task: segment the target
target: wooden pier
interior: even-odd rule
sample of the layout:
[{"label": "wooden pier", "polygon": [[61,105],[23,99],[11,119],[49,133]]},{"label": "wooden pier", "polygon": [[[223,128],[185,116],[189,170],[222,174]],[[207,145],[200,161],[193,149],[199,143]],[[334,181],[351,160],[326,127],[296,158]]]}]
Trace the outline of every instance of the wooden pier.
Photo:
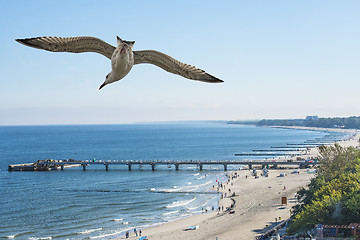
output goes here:
[{"label": "wooden pier", "polygon": [[265,167],[269,168],[270,167],[276,168],[281,166],[284,167],[297,167],[302,168],[314,166],[316,163],[310,160],[300,160],[305,155],[307,155],[309,150],[323,145],[330,145],[334,142],[343,140],[343,137],[334,136],[330,134],[323,137],[319,137],[312,140],[306,140],[302,143],[288,143],[284,146],[270,146],[271,149],[255,149],[250,152],[245,153],[235,153],[234,156],[252,156],[275,157],[283,156],[286,157],[292,157],[296,156],[296,160],[275,159],[267,160],[226,160],[222,161],[198,160],[176,161],[172,160],[167,161],[165,160],[160,161],[148,160],[75,160],[71,159],[63,160],[40,160],[34,163],[11,165],[7,166],[9,171],[38,171],[61,170],[71,167],[82,167],[84,171],[91,165],[100,165],[104,166],[107,172],[109,169],[110,165],[125,165],[130,172],[134,166],[150,165],[152,171],[156,171],[156,166],[164,165],[169,167],[174,166],[177,172],[182,165],[192,165],[198,167],[201,172],[204,166],[223,166],[224,171],[227,171],[229,165],[236,166],[247,166],[251,170],[254,166],[263,168]]},{"label": "wooden pier", "polygon": [[225,171],[227,171],[229,165],[245,166],[247,165],[250,170],[255,166],[263,168],[268,167],[278,168],[279,166],[288,167],[296,167],[303,168],[316,165],[312,161],[308,161],[302,160],[298,161],[286,160],[278,160],[246,161],[208,161],[204,160],[198,161],[191,160],[187,161],[164,161],[142,160],[76,160],[70,159],[68,160],[40,160],[35,163],[31,164],[25,164],[9,165],[8,170],[11,171],[32,171],[63,170],[70,167],[82,167],[84,171],[91,165],[100,165],[104,166],[106,171],[108,171],[110,165],[120,165],[127,166],[128,170],[131,171],[134,165],[150,165],[152,171],[156,171],[156,166],[161,165],[169,166],[173,165],[176,171],[178,171],[181,165],[193,165],[198,166],[200,171],[203,171],[203,166],[208,165],[212,166],[217,165],[222,165]]}]

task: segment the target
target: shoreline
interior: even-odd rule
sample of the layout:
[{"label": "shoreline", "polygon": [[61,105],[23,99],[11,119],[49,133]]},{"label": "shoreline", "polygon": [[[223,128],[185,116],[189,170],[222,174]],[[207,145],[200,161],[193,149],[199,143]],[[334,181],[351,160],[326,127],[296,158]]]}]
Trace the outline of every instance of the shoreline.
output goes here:
[{"label": "shoreline", "polygon": [[[142,236],[147,236],[147,239],[186,239],[190,240],[195,239],[227,239],[253,239],[256,235],[264,233],[275,225],[276,219],[279,221],[290,217],[290,209],[296,202],[295,194],[299,189],[307,184],[314,175],[313,173],[308,173],[303,169],[297,174],[292,174],[293,169],[279,169],[275,170],[269,170],[269,177],[260,176],[258,179],[251,175],[251,171],[247,170],[235,171],[238,177],[232,181],[233,185],[225,185],[225,188],[220,190],[221,193],[227,193],[229,188],[237,195],[230,197],[226,197],[220,200],[220,206],[224,206],[224,211],[215,211],[194,215],[181,219],[144,229],[142,229]],[[230,207],[235,202],[235,206],[231,209],[235,212],[231,215],[229,211],[225,211],[226,207]],[[287,197],[288,205],[281,205],[281,197]],[[129,239],[138,239],[131,230]],[[190,230],[189,226],[198,227],[196,230]],[[279,176],[285,172],[285,178]]]},{"label": "shoreline", "polygon": [[[233,205],[233,213],[216,209],[206,213],[196,214],[180,219],[142,229],[142,236],[147,236],[147,239],[185,239],[189,240],[202,239],[252,239],[256,236],[263,234],[277,224],[275,222],[290,218],[290,208],[298,202],[294,194],[301,188],[306,186],[315,175],[302,169],[297,173],[292,173],[293,169],[276,169],[274,170],[269,170],[269,177],[262,176],[255,178],[250,170],[244,170],[228,172],[227,175],[231,180],[223,188],[219,189],[219,194],[228,194],[223,198],[219,200],[219,206],[225,209]],[[342,129],[298,127],[281,127],[275,126],[278,128],[283,128],[305,130],[324,131],[328,132],[335,131],[352,133],[351,138],[346,140],[337,142],[340,146],[347,147],[352,146],[359,147],[360,130]],[[307,154],[300,156],[304,158],[317,157],[318,153],[317,146],[309,150]],[[281,197],[286,197],[288,204],[283,206],[281,203]],[[138,239],[131,230],[129,239]],[[229,197],[229,188],[231,189],[231,193],[235,192],[235,196]],[[286,177],[279,177],[283,173]],[[117,238],[118,239],[125,239],[125,237]],[[188,228],[190,227],[196,227],[196,229]]]}]

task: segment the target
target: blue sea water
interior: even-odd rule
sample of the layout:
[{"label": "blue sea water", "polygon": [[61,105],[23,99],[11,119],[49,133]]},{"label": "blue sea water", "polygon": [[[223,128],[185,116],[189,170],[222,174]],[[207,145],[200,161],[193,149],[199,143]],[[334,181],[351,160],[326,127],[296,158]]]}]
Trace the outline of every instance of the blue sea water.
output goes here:
[{"label": "blue sea water", "polygon": [[149,166],[133,166],[133,171],[129,172],[126,167],[111,165],[109,171],[105,171],[104,166],[89,166],[85,172],[80,168],[73,168],[62,171],[30,172],[7,172],[8,164],[28,163],[43,159],[115,160],[223,160],[256,159],[252,157],[236,157],[234,153],[249,152],[253,149],[268,149],[272,146],[283,146],[289,143],[302,143],[306,140],[326,136],[327,132],[255,127],[251,126],[231,125],[220,123],[194,123],[190,124],[147,124],[101,125],[47,126],[0,126],[0,238],[29,239],[108,239],[121,236],[126,231],[135,228],[144,228],[201,212],[217,205],[220,196],[209,190],[216,180],[225,180],[223,168],[204,166],[204,171],[200,171],[195,167],[180,166],[180,171],[175,171],[173,166],[157,166],[157,171],[149,171]]}]

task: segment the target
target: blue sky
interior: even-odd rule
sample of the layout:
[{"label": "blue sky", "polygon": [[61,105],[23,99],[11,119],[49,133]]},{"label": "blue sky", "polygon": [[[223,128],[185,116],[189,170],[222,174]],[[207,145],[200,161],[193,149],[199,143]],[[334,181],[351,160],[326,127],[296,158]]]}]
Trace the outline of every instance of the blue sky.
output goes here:
[{"label": "blue sky", "polygon": [[[322,117],[351,116],[360,114],[360,13],[360,1],[274,1],[77,1],[4,1],[0,3],[0,19],[1,23],[0,48],[1,54],[0,125],[35,124],[73,124],[124,123],[150,121],[260,119],[267,118],[303,118],[307,115],[318,115]],[[68,53],[54,53],[27,47],[17,43],[14,39],[42,36],[95,36],[111,44],[116,45],[116,35],[127,40],[136,40],[134,50],[154,49],[165,53],[183,62],[196,66],[225,81],[221,84],[209,84],[185,79],[148,64],[136,65],[123,80],[98,90],[106,75],[111,70],[110,61],[101,55],[93,53],[72,54]]]}]

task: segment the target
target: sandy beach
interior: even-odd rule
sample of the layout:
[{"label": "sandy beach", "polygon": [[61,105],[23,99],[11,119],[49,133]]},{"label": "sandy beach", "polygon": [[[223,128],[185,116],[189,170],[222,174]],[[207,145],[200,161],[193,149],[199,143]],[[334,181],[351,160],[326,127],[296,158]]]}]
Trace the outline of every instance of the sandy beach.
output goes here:
[{"label": "sandy beach", "polygon": [[[146,229],[142,229],[142,235],[152,240],[159,239],[185,239],[189,240],[196,239],[210,239],[227,240],[238,239],[249,240],[266,232],[276,225],[277,221],[283,220],[290,217],[290,211],[292,206],[298,202],[295,195],[299,189],[306,186],[315,175],[306,169],[300,169],[298,173],[293,173],[294,169],[270,169],[267,177],[259,175],[262,171],[258,170],[258,178],[252,175],[252,170],[244,170],[233,172],[228,172],[228,178],[231,182],[223,183],[224,188],[219,189],[220,193],[228,195],[219,201],[219,205],[223,207],[224,211],[216,209],[202,214],[195,215],[182,219]],[[359,141],[360,133],[352,130],[353,138],[346,141],[337,142],[342,146],[359,146]],[[318,154],[317,148],[313,148],[302,158],[316,157]],[[128,239],[138,239],[132,230]],[[233,204],[233,213],[224,210]],[[287,197],[287,204],[282,204],[281,199]],[[189,229],[189,226],[199,226],[194,230]],[[217,185],[214,178],[214,185]],[[228,196],[235,193],[235,196]]]}]

